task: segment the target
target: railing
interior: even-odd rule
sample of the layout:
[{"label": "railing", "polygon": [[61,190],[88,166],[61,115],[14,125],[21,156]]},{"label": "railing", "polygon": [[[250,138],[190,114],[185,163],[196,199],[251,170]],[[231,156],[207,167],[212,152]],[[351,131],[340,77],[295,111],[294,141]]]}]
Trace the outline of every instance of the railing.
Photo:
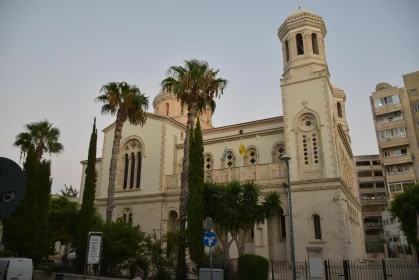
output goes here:
[{"label": "railing", "polygon": [[[246,181],[255,181],[260,184],[282,182],[286,178],[287,174],[286,163],[270,163],[266,164],[262,164],[249,166],[244,166],[220,169],[208,170],[205,171],[205,182],[213,181],[219,183],[227,183],[235,180],[243,182]],[[166,175],[166,189],[176,189],[180,187],[180,174],[175,174],[173,175]]]},{"label": "railing", "polygon": [[382,223],[365,223],[364,225],[368,228],[379,228],[383,227]]}]

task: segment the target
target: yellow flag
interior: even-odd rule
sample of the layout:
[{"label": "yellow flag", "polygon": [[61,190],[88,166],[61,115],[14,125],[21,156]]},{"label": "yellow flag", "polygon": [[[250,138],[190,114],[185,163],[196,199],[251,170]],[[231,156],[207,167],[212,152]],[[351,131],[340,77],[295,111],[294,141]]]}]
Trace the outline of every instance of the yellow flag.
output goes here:
[{"label": "yellow flag", "polygon": [[239,152],[243,157],[247,155],[247,152],[243,144],[241,143],[239,148]]}]

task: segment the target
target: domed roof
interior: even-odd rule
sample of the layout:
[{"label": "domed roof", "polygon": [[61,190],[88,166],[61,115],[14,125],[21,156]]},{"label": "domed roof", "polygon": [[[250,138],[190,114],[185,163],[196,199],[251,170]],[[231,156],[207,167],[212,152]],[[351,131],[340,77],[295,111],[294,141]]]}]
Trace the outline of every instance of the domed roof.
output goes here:
[{"label": "domed roof", "polygon": [[389,84],[384,82],[380,83],[376,86],[376,91],[378,91],[390,88],[393,87]]},{"label": "domed roof", "polygon": [[311,11],[304,8],[300,8],[295,10],[289,15],[289,17],[304,13],[310,13],[315,15],[315,13]]},{"label": "domed roof", "polygon": [[164,96],[173,96],[173,93],[172,93],[168,91],[163,91],[163,89],[160,89],[159,93],[157,94],[153,100],[153,106],[155,106],[155,104],[157,101],[159,99]]}]

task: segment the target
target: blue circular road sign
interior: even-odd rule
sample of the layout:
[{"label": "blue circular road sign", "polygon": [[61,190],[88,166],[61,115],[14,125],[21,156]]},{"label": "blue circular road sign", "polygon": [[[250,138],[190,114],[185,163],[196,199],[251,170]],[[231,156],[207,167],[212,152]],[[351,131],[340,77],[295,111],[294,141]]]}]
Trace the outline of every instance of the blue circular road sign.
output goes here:
[{"label": "blue circular road sign", "polygon": [[203,242],[206,247],[211,247],[215,246],[217,242],[217,238],[216,235],[212,232],[206,232],[203,237]]}]

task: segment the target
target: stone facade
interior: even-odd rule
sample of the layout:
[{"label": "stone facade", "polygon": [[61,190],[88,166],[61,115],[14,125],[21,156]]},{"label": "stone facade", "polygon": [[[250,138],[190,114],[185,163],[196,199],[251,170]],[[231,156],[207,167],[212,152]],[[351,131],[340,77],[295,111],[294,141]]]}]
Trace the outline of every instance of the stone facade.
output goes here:
[{"label": "stone facade", "polygon": [[[325,56],[324,41],[326,30],[322,17],[303,9],[299,9],[290,15],[279,29],[278,36],[283,46],[284,72],[281,82],[284,116],[221,127],[213,127],[210,114],[204,112],[201,117],[205,150],[204,166],[206,179],[223,183],[233,180],[253,180],[265,190],[277,190],[283,197],[281,214],[268,220],[263,224],[256,225],[246,238],[246,251],[262,255],[273,260],[290,260],[288,195],[284,184],[287,180],[287,168],[285,163],[278,159],[285,154],[291,156],[290,166],[296,258],[307,259],[307,250],[313,247],[322,249],[324,258],[339,259],[357,259],[365,256],[361,211],[354,173],[353,158],[345,110],[345,92],[331,83]],[[173,95],[166,92],[160,92],[153,101],[154,113],[148,113],[147,124],[141,127],[124,123],[118,167],[116,203],[112,219],[123,217],[141,225],[144,231],[169,231],[177,228],[177,224],[183,149],[183,136],[185,131],[186,113]],[[113,124],[104,129],[103,156],[97,161],[98,179],[96,202],[101,213],[105,214],[109,170],[114,128]],[[238,153],[240,142],[246,147],[248,155],[244,158]],[[233,244],[231,248],[231,258],[237,257],[237,247]],[[226,147],[227,157],[221,160]],[[80,186],[84,185],[84,177]]]}]

